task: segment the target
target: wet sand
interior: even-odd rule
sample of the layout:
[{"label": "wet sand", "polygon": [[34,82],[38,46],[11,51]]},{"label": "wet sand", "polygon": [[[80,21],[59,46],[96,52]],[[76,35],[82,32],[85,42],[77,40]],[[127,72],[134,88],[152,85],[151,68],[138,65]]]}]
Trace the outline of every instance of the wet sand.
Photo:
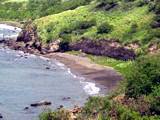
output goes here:
[{"label": "wet sand", "polygon": [[110,67],[104,67],[104,66],[93,63],[90,59],[86,57],[82,57],[73,55],[66,53],[51,53],[43,56],[52,59],[52,58],[56,59],[64,64],[68,67],[72,69],[71,70],[75,75],[76,73],[88,79],[93,80],[97,83],[104,86],[109,90],[113,90],[122,79],[122,75],[112,68]]}]

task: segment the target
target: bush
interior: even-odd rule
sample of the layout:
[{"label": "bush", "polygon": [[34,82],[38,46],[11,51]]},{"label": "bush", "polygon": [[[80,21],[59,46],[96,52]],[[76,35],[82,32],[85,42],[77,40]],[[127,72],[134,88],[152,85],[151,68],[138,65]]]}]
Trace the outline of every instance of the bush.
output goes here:
[{"label": "bush", "polygon": [[87,29],[91,27],[96,25],[96,21],[95,20],[91,20],[89,21],[84,21],[80,22],[78,26],[80,30],[81,29]]},{"label": "bush", "polygon": [[137,59],[137,60],[133,65],[132,69],[130,73],[127,77],[128,80],[126,90],[126,95],[129,97],[134,97],[134,98],[138,97],[142,95],[148,95],[153,92],[153,87],[158,86],[160,83],[160,55],[150,55],[142,57],[141,57]]},{"label": "bush", "polygon": [[136,33],[137,31],[138,25],[135,23],[134,22],[131,26],[130,31],[130,33]]},{"label": "bush", "polygon": [[111,104],[108,98],[106,97],[92,97],[90,98],[89,98],[88,102],[87,102],[82,110],[82,112],[79,117],[80,118],[83,120],[86,119],[91,118],[95,118],[95,117],[98,113],[102,115],[100,115],[101,117],[106,116],[107,118],[107,114],[110,108],[111,108]]},{"label": "bush", "polygon": [[140,7],[141,7],[149,3],[149,1],[147,0],[140,0],[137,2],[137,6]]},{"label": "bush", "polygon": [[119,0],[98,0],[98,2],[105,4],[110,4],[115,3]]},{"label": "bush", "polygon": [[114,26],[112,26],[106,22],[104,23],[102,23],[102,24],[98,26],[97,31],[97,33],[101,34],[106,33],[110,33],[112,31],[113,27]]},{"label": "bush", "polygon": [[160,85],[159,86],[152,88],[154,89],[152,94],[151,92],[151,103],[150,101],[151,105],[151,109],[152,113],[154,113],[158,115],[160,115]]},{"label": "bush", "polygon": [[40,120],[71,120],[71,116],[69,111],[64,109],[62,109],[52,112],[50,111],[42,113],[41,114],[39,117]]}]

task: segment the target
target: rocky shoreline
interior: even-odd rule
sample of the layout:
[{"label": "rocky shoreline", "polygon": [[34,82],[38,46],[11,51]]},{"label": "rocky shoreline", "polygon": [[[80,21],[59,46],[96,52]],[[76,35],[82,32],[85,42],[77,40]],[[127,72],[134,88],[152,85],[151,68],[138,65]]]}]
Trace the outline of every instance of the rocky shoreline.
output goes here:
[{"label": "rocky shoreline", "polygon": [[92,54],[97,55],[103,55],[112,57],[117,59],[126,60],[131,60],[135,59],[136,56],[133,50],[124,47],[117,41],[112,40],[110,43],[108,40],[100,40],[100,42],[96,42],[89,39],[84,38],[80,41],[76,43],[72,43],[68,44],[61,42],[61,40],[57,40],[47,44],[43,44],[41,43],[37,33],[36,27],[34,26],[30,23],[24,25],[24,29],[22,29],[22,31],[19,35],[17,39],[18,40],[2,40],[0,43],[4,45],[4,46],[8,46],[10,49],[23,51],[23,52],[42,56],[47,57],[51,59],[56,59],[64,64],[71,69],[72,72],[77,73],[75,71],[83,77],[88,79],[93,80],[98,83],[105,86],[109,89],[113,89],[117,84],[119,81],[123,79],[120,73],[109,67],[106,67],[93,63],[88,59],[84,57],[76,56],[65,53],[63,53],[64,51],[73,50],[79,50],[83,52]]},{"label": "rocky shoreline", "polygon": [[102,39],[95,41],[87,38],[83,38],[77,42],[71,43],[66,42],[59,40],[61,39],[55,40],[54,40],[51,42],[43,44],[38,35],[36,27],[30,22],[25,24],[17,39],[18,40],[8,40],[6,41],[4,40],[0,42],[6,45],[10,48],[16,50],[21,50],[28,53],[37,54],[47,54],[57,52],[62,52],[74,50],[79,51],[81,51],[85,53],[96,55],[105,56],[113,58],[120,60],[124,60],[125,61],[130,60],[134,60],[136,57],[136,55],[132,47],[128,46],[127,47],[119,43],[118,40],[112,40]]}]

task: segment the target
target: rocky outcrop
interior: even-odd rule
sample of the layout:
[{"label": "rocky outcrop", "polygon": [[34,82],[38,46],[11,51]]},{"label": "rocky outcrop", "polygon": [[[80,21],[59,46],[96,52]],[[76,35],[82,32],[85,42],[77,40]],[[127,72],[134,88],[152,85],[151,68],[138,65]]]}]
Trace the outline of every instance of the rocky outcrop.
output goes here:
[{"label": "rocky outcrop", "polygon": [[76,43],[69,44],[69,50],[74,50],[78,51],[80,50],[85,53],[96,55],[103,56],[105,56],[121,60],[134,60],[136,56],[136,55],[133,50],[129,49],[126,48],[117,41],[111,40],[107,40],[103,39],[95,41],[93,40],[88,39],[84,39]]}]

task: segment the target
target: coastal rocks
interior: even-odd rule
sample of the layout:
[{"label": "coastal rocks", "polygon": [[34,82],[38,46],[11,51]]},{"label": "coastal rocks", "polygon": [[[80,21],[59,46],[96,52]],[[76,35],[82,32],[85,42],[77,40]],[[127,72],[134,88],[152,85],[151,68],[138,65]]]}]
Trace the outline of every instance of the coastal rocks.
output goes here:
[{"label": "coastal rocks", "polygon": [[85,53],[89,54],[105,56],[121,60],[134,60],[136,56],[136,55],[133,50],[129,49],[126,48],[116,41],[112,40],[107,40],[103,39],[95,41],[88,39],[84,39],[76,43],[69,44],[69,46],[70,50],[74,50],[78,51],[80,50]]},{"label": "coastal rocks", "polygon": [[53,104],[49,101],[44,101],[46,100],[42,101],[30,104],[31,108],[32,107],[45,106],[47,106]]},{"label": "coastal rocks", "polygon": [[48,52],[57,52],[59,50],[61,41],[59,40],[57,40],[49,44],[48,48],[49,48]]},{"label": "coastal rocks", "polygon": [[22,31],[22,33],[21,31],[18,37],[17,38],[18,43],[19,42],[22,41],[26,43],[30,41],[37,41],[38,40],[38,36],[36,31],[36,27],[30,22],[26,23]]}]

